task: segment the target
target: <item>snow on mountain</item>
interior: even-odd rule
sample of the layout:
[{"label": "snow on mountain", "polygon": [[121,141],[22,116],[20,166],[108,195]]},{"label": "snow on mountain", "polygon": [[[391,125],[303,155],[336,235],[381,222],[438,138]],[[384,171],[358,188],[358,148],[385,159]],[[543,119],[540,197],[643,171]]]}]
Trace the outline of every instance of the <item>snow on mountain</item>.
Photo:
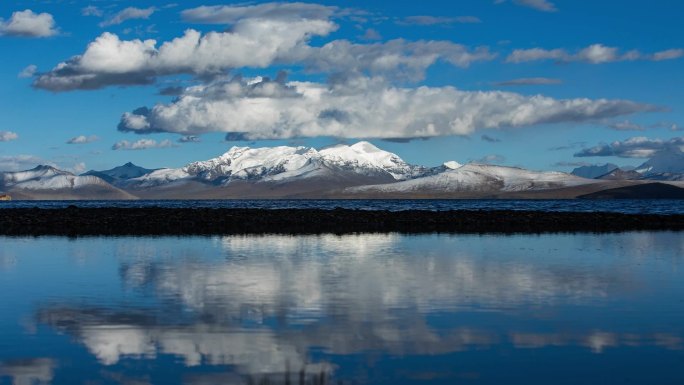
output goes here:
[{"label": "snow on mountain", "polygon": [[598,178],[611,172],[619,168],[620,167],[614,164],[608,163],[603,165],[591,165],[578,167],[572,170],[571,174],[577,176],[590,179]]},{"label": "snow on mountain", "polygon": [[344,145],[339,145],[326,148],[319,151],[320,156],[326,165],[367,175],[370,173],[388,173],[396,180],[405,180],[419,175],[425,171],[425,168],[410,165],[395,154],[382,150],[366,141],[362,141],[350,146]]},{"label": "snow on mountain", "polygon": [[645,176],[646,178],[655,177],[660,174],[684,174],[684,153],[678,148],[673,147],[659,152],[643,164],[636,168],[636,171]]},{"label": "snow on mountain", "polygon": [[376,185],[353,187],[347,189],[348,192],[384,192],[407,193],[432,192],[485,192],[538,190],[574,186],[591,183],[591,180],[560,172],[538,172],[518,168],[472,163],[454,169],[450,168],[442,172],[432,175],[385,185]]},{"label": "snow on mountain", "polygon": [[8,172],[2,173],[2,182],[5,188],[31,190],[53,190],[82,188],[92,186],[109,186],[106,182],[95,176],[76,176],[68,172],[44,165],[40,165],[30,170],[15,172]]},{"label": "snow on mountain", "polygon": [[296,147],[282,146],[267,148],[233,147],[223,155],[206,161],[193,162],[180,169],[161,169],[128,181],[137,188],[166,184],[193,178],[208,182],[225,184],[233,180],[245,180],[271,182],[288,180],[295,178],[301,179],[313,177],[334,177],[341,172],[371,177],[386,177],[390,180],[403,180],[424,174],[428,169],[407,164],[397,155],[380,149],[367,142],[360,142],[353,145],[337,145],[319,150],[302,146]]},{"label": "snow on mountain", "polygon": [[463,165],[455,161],[448,161],[444,163],[443,162],[443,167],[447,169],[455,170],[463,166]]}]

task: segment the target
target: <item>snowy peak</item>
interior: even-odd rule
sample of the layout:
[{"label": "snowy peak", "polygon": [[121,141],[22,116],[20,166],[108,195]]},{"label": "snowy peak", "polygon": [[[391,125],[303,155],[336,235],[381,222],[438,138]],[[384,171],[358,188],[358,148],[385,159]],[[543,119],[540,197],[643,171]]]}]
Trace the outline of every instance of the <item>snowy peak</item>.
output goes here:
[{"label": "snowy peak", "polygon": [[41,165],[29,170],[16,172],[8,172],[2,173],[2,184],[7,188],[11,188],[29,190],[56,190],[81,188],[91,186],[104,186],[108,185],[105,181],[95,176],[77,176],[66,171],[60,170],[51,166]]},{"label": "snowy peak", "polygon": [[189,175],[197,176],[203,179],[212,181],[218,178],[253,179],[266,177],[284,173],[292,173],[311,165],[313,159],[317,157],[318,153],[315,149],[304,147],[298,147],[278,146],[280,147],[264,148],[233,147],[226,153],[220,157],[187,165],[184,169]]},{"label": "snowy peak", "polygon": [[323,160],[328,166],[340,168],[367,175],[372,174],[379,174],[386,173],[390,175],[396,180],[405,180],[423,173],[426,169],[421,167],[410,165],[407,163],[396,154],[382,150],[366,141],[362,141],[350,146],[346,145],[338,145],[320,150],[319,152]]},{"label": "snowy peak", "polygon": [[447,169],[454,170],[455,170],[463,166],[463,165],[455,161],[448,161],[444,163],[443,162],[443,167]]}]

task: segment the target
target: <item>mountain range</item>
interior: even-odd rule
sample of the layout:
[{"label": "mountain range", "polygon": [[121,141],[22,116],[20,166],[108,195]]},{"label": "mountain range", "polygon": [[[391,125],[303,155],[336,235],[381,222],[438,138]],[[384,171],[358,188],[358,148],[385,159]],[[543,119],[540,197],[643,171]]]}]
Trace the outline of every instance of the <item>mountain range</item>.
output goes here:
[{"label": "mountain range", "polygon": [[436,168],[409,164],[395,154],[383,150],[368,142],[363,141],[352,145],[339,145],[323,148],[281,146],[260,148],[234,147],[221,156],[204,161],[193,162],[181,168],[148,169],[129,163],[107,170],[91,170],[79,176],[50,166],[42,165],[27,171],[0,173],[0,191],[10,194],[16,199],[199,199],[245,198],[571,198],[585,194],[657,180],[679,185],[684,179],[684,154],[677,149],[659,153],[634,170],[624,170],[613,164],[578,168],[573,173],[534,171],[518,168],[476,163],[461,164],[455,161],[448,161]]}]

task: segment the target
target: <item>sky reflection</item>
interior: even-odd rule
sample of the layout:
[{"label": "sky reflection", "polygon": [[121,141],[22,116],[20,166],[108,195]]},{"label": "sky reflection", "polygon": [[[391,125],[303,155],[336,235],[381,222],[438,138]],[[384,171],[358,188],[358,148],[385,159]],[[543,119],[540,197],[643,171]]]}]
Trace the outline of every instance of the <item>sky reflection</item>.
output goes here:
[{"label": "sky reflection", "polygon": [[[0,375],[14,384],[67,384],[70,371],[78,369],[90,382],[103,384],[164,383],[218,384],[268,380],[272,383],[286,383],[285,378],[324,379],[353,383],[431,382],[444,384],[456,379],[495,384],[495,362],[522,360],[519,366],[502,371],[531,371],[532,384],[549,378],[524,358],[531,354],[551,359],[560,353],[564,360],[607,360],[621,367],[625,356],[641,357],[638,365],[623,365],[633,378],[639,378],[639,365],[649,367],[683,357],[684,324],[681,237],[674,232],[606,235],[470,236],[373,234],[369,235],[290,237],[286,236],[190,238],[42,238],[33,240],[6,238],[0,270],[0,289],[9,296],[0,310]],[[664,371],[659,374],[668,380],[682,375]],[[82,357],[80,361],[66,359],[66,351]],[[456,361],[463,362],[461,370],[451,370]],[[555,362],[560,370],[567,364]],[[424,372],[427,361],[432,370]]]}]

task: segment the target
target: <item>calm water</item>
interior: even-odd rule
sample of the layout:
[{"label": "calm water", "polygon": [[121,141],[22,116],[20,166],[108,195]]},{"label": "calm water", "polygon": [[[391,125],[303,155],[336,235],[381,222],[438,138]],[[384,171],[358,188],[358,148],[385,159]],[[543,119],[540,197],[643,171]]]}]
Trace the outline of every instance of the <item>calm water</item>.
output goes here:
[{"label": "calm water", "polygon": [[27,207],[54,208],[64,208],[70,205],[82,207],[113,207],[136,208],[140,207],[201,208],[254,208],[269,209],[292,208],[312,208],[329,209],[342,208],[368,210],[389,210],[394,211],[411,209],[430,210],[454,210],[458,209],[471,210],[535,210],[539,211],[610,212],[666,214],[684,214],[684,200],[488,200],[484,199],[464,200],[405,200],[396,200],[151,200],[119,201],[22,201],[0,202],[0,208]]},{"label": "calm water", "polygon": [[0,238],[0,384],[81,384],[161,385],[287,384],[381,384],[684,384],[684,235],[664,232],[594,235],[467,236],[463,235],[250,236],[171,238]]}]

